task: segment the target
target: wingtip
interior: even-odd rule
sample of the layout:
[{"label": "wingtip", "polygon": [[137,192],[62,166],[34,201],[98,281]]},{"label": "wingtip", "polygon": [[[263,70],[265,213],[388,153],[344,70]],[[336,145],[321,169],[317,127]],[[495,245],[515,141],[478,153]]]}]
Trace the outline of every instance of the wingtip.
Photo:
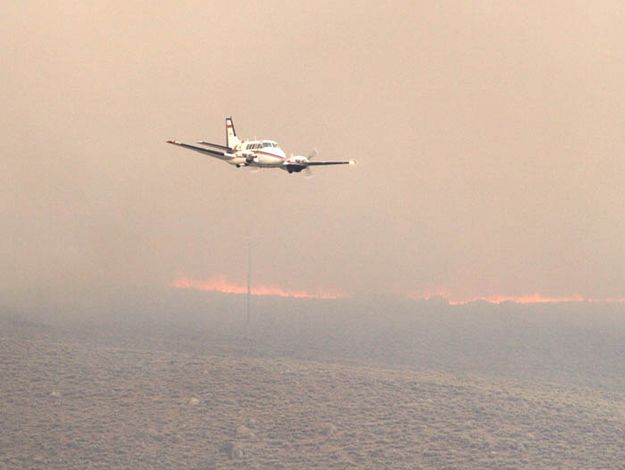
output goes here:
[{"label": "wingtip", "polygon": [[355,160],[349,160],[349,163],[347,164],[352,165],[356,165],[357,163],[357,161]]},{"label": "wingtip", "polygon": [[174,140],[167,140],[166,143],[173,144],[178,144],[178,142]]}]

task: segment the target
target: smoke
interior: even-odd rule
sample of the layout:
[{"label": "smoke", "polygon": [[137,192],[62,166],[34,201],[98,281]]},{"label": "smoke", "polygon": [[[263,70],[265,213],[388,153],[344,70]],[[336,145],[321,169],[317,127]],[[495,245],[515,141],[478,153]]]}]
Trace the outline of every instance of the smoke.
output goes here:
[{"label": "smoke", "polygon": [[[255,241],[255,278],[288,291],[347,293],[354,296],[427,291],[429,286],[446,286],[453,300],[541,294],[546,298],[623,298],[625,250],[623,131],[622,46],[625,42],[625,12],[620,3],[555,2],[517,5],[480,2],[470,5],[441,2],[362,2],[357,5],[323,2],[308,6],[280,2],[162,5],[110,2],[85,5],[62,1],[7,4],[0,19],[4,63],[0,150],[0,207],[4,241],[0,246],[0,294],[15,304],[37,295],[65,297],[146,287],[167,289],[176,273],[187,273],[190,279],[245,279],[245,249],[250,238]],[[358,159],[356,168],[319,168],[311,181],[275,170],[250,174],[166,145],[165,139],[224,141],[224,116],[233,115],[239,135],[275,139],[288,154],[307,154],[313,147],[320,150],[319,159]]]}]

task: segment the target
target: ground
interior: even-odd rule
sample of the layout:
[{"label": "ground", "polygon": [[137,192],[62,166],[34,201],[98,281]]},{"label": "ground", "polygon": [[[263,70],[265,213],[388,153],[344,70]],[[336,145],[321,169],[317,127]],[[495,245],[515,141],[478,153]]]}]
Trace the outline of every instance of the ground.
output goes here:
[{"label": "ground", "polygon": [[0,468],[444,468],[517,468],[521,467],[618,468],[625,460],[625,393],[613,390],[456,373],[424,368],[385,367],[371,361],[307,360],[288,354],[261,354],[250,345],[255,339],[237,338],[219,342],[206,339],[191,351],[172,346],[172,335],[145,334],[127,327],[121,335],[101,328],[62,328],[11,318],[2,318],[0,334],[0,362],[2,366],[0,385]]}]

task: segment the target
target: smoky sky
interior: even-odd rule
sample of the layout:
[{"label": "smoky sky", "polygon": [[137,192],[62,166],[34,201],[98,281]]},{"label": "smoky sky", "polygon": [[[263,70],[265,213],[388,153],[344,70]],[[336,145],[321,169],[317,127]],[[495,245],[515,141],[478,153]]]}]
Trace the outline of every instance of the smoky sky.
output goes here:
[{"label": "smoky sky", "polygon": [[[619,1],[458,2],[454,1],[252,2],[79,2],[62,0],[54,2],[5,2],[0,20],[1,74],[0,99],[0,204],[2,231],[0,280],[3,298],[16,300],[40,293],[66,295],[97,290],[169,285],[180,274],[199,279],[220,275],[235,281],[245,281],[247,245],[252,243],[254,279],[292,289],[336,289],[357,295],[419,292],[442,288],[461,296],[534,293],[596,297],[625,297],[625,92],[625,6]],[[287,153],[306,154],[317,147],[320,159],[357,159],[358,166],[315,168],[312,180],[274,169],[254,173],[165,144],[165,139],[225,141],[224,118],[232,114],[239,136],[275,139]]]}]

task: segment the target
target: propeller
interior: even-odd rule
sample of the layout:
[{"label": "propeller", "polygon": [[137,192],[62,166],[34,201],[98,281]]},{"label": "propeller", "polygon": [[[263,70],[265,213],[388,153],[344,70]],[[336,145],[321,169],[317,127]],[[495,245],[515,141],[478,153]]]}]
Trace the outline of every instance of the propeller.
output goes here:
[{"label": "propeller", "polygon": [[[304,175],[305,178],[309,179],[313,177],[313,175],[312,171],[309,166],[306,166],[303,171]],[[318,150],[314,147],[309,154],[307,158],[308,160],[312,160],[314,158],[318,155]]]}]

